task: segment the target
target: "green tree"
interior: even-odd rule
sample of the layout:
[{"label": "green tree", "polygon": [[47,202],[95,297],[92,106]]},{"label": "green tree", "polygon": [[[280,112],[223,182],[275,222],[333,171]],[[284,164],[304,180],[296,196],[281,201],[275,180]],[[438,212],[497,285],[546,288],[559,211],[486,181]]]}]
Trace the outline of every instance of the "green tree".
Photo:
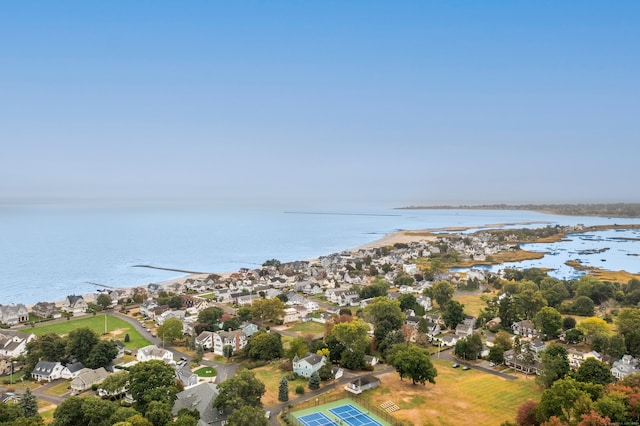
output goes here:
[{"label": "green tree", "polygon": [[329,358],[332,363],[335,363],[340,361],[343,353],[346,348],[344,344],[337,339],[335,335],[331,334],[325,337],[325,343],[330,353]]},{"label": "green tree", "polygon": [[564,330],[568,330],[572,329],[576,327],[576,320],[572,317],[568,316],[563,318],[562,329]]},{"label": "green tree", "polygon": [[269,299],[261,299],[254,301],[251,310],[254,321],[255,320],[263,322],[268,321],[273,323],[284,316],[284,312],[285,304],[280,300],[276,298]]},{"label": "green tree", "polygon": [[[118,397],[123,396],[126,392],[128,388],[129,382],[129,371],[121,371],[107,376],[99,386],[99,389],[103,390],[113,397]],[[117,420],[119,421],[125,421],[127,417]]]},{"label": "green tree", "polygon": [[268,333],[261,330],[250,337],[244,349],[245,353],[251,358],[255,360],[270,360],[279,358],[283,356],[283,348],[280,334],[274,333]]},{"label": "green tree", "polygon": [[320,384],[321,380],[319,375],[318,372],[313,372],[309,378],[308,382],[308,386],[310,390],[316,390],[320,388]]},{"label": "green tree", "polygon": [[409,310],[409,309],[414,310],[417,304],[417,302],[416,297],[412,294],[408,293],[406,294],[402,294],[399,298],[398,300],[402,311]]},{"label": "green tree", "polygon": [[[548,304],[540,291],[527,288],[527,289],[514,296],[517,307],[522,317],[529,319],[533,318],[535,314]],[[535,284],[531,283],[534,287]]]},{"label": "green tree", "polygon": [[289,396],[288,381],[285,375],[281,379],[279,386],[278,400],[284,402],[288,401],[289,400]]},{"label": "green tree", "polygon": [[54,333],[50,333],[39,337],[27,343],[26,347],[27,353],[24,370],[28,372],[32,371],[35,366],[40,360],[49,361],[56,361],[65,360],[66,348],[67,343],[65,339]]},{"label": "green tree", "polygon": [[448,301],[450,301],[454,294],[455,290],[453,286],[449,283],[445,281],[439,281],[434,283],[431,289],[431,297],[439,304],[437,305],[443,310]]},{"label": "green tree", "polygon": [[96,301],[97,305],[98,305],[103,309],[101,310],[105,310],[111,306],[112,300],[110,296],[108,294],[104,293],[100,293],[97,298]]},{"label": "green tree", "polygon": [[224,321],[222,327],[223,330],[236,330],[240,328],[242,324],[242,322],[239,317],[235,317],[229,318]]},{"label": "green tree", "polygon": [[446,326],[450,328],[455,328],[456,326],[464,321],[464,305],[457,301],[453,300],[449,300],[444,306],[444,311],[442,316]]},{"label": "green tree", "polygon": [[285,355],[288,359],[293,360],[293,358],[297,356],[301,358],[305,356],[309,349],[305,341],[301,337],[297,337],[289,342],[289,348],[285,351]]},{"label": "green tree", "polygon": [[615,424],[627,424],[631,419],[629,413],[629,408],[626,401],[627,397],[625,396],[613,393],[610,393],[600,398],[595,402],[594,407],[595,411],[604,417],[609,418],[611,422],[616,422],[614,423],[606,423],[606,425]]},{"label": "green tree", "polygon": [[113,341],[100,340],[93,348],[85,360],[85,367],[95,369],[108,366],[116,357],[118,353],[118,349]]},{"label": "green tree", "polygon": [[165,340],[170,343],[179,338],[183,336],[183,324],[179,319],[175,318],[170,318],[162,322],[164,323],[157,328],[157,334],[158,338]]},{"label": "green tree", "polygon": [[176,386],[175,372],[172,366],[161,361],[155,360],[143,362],[133,365],[130,369],[129,391],[143,413],[151,401],[174,402],[178,390]]},{"label": "green tree", "polygon": [[145,418],[151,422],[155,426],[165,426],[171,423],[173,419],[171,411],[171,405],[166,402],[160,401],[151,401],[148,405],[145,414]]},{"label": "green tree", "polygon": [[389,364],[394,367],[400,376],[401,380],[406,377],[411,378],[414,385],[418,383],[425,385],[427,381],[435,384],[435,378],[437,375],[437,371],[433,365],[427,353],[423,350],[413,345],[400,344],[393,347],[389,356]]},{"label": "green tree", "polygon": [[456,355],[461,356],[465,359],[474,360],[478,358],[482,350],[482,343],[480,335],[476,334],[472,334],[472,335],[457,341],[455,347],[454,351]]},{"label": "green tree", "polygon": [[111,426],[110,419],[117,409],[117,405],[110,401],[93,397],[83,398],[81,410],[82,410],[84,420],[88,426]]},{"label": "green tree", "polygon": [[495,345],[490,348],[488,357],[489,361],[493,362],[496,364],[500,364],[503,362],[504,358],[504,353],[505,351],[503,347],[498,345]]},{"label": "green tree", "polygon": [[544,307],[534,315],[534,323],[538,330],[542,332],[546,339],[555,339],[561,331],[562,325],[562,316],[557,310],[551,307]]},{"label": "green tree", "polygon": [[569,344],[576,344],[580,342],[584,339],[584,335],[583,332],[575,328],[566,331],[565,338],[565,342]]},{"label": "green tree", "polygon": [[53,426],[81,426],[88,425],[84,418],[84,414],[82,408],[84,398],[76,397],[68,397],[57,406],[54,412],[54,420],[52,423]]},{"label": "green tree", "polygon": [[364,317],[375,326],[374,335],[379,344],[391,330],[399,330],[404,323],[405,317],[401,309],[398,301],[390,300],[385,297],[376,297],[368,304],[364,310]]},{"label": "green tree", "polygon": [[390,284],[385,280],[381,278],[376,278],[370,285],[362,287],[359,291],[359,296],[363,299],[368,299],[376,297],[386,296],[387,293],[390,288]]},{"label": "green tree", "polygon": [[581,296],[576,298],[576,299],[572,304],[570,309],[573,314],[584,316],[590,316],[594,314],[595,305],[592,299],[585,296]]},{"label": "green tree", "polygon": [[110,424],[114,425],[120,422],[126,422],[131,417],[139,414],[134,408],[122,406],[117,408],[111,416],[109,420]]},{"label": "green tree", "polygon": [[603,319],[594,317],[590,317],[582,321],[577,327],[581,331],[582,331],[587,339],[591,339],[595,334],[601,334],[608,335],[610,330],[609,325]]},{"label": "green tree", "polygon": [[84,363],[94,347],[100,340],[98,336],[94,331],[87,327],[82,327],[84,328],[75,329],[70,332],[67,338],[67,344],[66,351],[68,355],[77,357],[79,361]]},{"label": "green tree", "polygon": [[611,373],[609,365],[594,358],[589,358],[584,361],[576,371],[573,378],[580,382],[588,382],[597,384],[606,385],[613,382],[614,379]]},{"label": "green tree", "polygon": [[223,356],[228,359],[230,359],[233,355],[233,346],[231,345],[224,345],[223,348]]},{"label": "green tree", "polygon": [[34,417],[38,415],[38,402],[36,397],[35,397],[27,386],[25,392],[19,400],[19,405],[23,410],[25,417]]},{"label": "green tree", "polygon": [[[331,335],[335,337],[347,350],[360,349],[364,351],[368,344],[368,339],[369,325],[359,318],[356,318],[349,322],[344,322],[337,324],[332,328]],[[332,351],[331,347],[328,348]]]},{"label": "green tree", "polygon": [[571,424],[583,414],[589,412],[591,405],[592,398],[585,388],[581,384],[570,377],[558,380],[548,389],[543,392],[538,408],[538,411],[542,419],[547,419],[552,416],[557,416],[562,420]]},{"label": "green tree", "polygon": [[220,320],[224,312],[221,308],[217,307],[209,307],[200,311],[198,315],[198,323],[206,324],[207,331],[217,331]]},{"label": "green tree", "polygon": [[565,347],[562,345],[554,343],[549,345],[541,354],[540,357],[543,373],[536,379],[540,384],[546,388],[551,387],[554,382],[563,378],[569,371],[568,353]]},{"label": "green tree", "polygon": [[264,410],[260,408],[251,406],[246,406],[235,410],[231,414],[228,418],[227,425],[230,426],[268,426],[269,422],[265,415]]},{"label": "green tree", "polygon": [[236,410],[244,406],[261,407],[261,398],[265,391],[265,385],[255,377],[255,374],[248,370],[244,369],[239,372],[233,377],[225,381],[218,386],[219,393],[214,403],[214,407],[221,409],[229,409]]}]

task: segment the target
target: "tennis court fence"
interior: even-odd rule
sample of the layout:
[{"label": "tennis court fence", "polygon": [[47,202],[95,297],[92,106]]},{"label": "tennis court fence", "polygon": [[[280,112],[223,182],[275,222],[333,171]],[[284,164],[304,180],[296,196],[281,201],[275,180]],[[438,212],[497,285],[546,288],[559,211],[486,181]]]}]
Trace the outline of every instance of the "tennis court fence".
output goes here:
[{"label": "tennis court fence", "polygon": [[321,395],[315,398],[310,399],[288,407],[283,410],[283,418],[288,425],[299,426],[306,426],[296,418],[292,413],[293,412],[298,411],[343,399],[350,399],[393,426],[411,426],[411,424],[395,418],[381,408],[353,394],[345,392],[344,394]]}]

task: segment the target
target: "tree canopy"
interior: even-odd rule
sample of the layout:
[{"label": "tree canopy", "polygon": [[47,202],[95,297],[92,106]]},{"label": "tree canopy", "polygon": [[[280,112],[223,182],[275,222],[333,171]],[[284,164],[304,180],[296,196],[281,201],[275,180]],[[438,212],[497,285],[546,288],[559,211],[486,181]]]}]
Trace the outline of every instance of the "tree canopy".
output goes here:
[{"label": "tree canopy", "polygon": [[261,407],[261,397],[266,391],[264,383],[257,379],[254,373],[245,369],[240,371],[233,377],[221,383],[218,387],[219,392],[218,396],[214,402],[214,407],[221,409],[229,409],[236,410],[244,406],[257,407]]},{"label": "tree canopy", "polygon": [[437,375],[437,371],[433,365],[427,353],[423,350],[414,345],[398,344],[393,347],[390,352],[388,358],[389,365],[393,365],[400,376],[401,380],[406,377],[411,378],[414,385],[418,383],[425,385],[427,380],[431,383],[435,383],[435,378]]}]

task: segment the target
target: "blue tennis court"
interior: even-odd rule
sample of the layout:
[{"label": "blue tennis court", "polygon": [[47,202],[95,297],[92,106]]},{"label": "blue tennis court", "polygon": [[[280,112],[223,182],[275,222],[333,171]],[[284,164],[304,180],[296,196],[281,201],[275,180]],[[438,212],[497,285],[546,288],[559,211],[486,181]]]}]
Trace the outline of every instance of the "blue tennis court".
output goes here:
[{"label": "blue tennis court", "polygon": [[311,414],[300,417],[298,419],[303,425],[308,426],[337,426],[339,425],[327,417],[324,413],[320,412],[316,412]]},{"label": "blue tennis court", "polygon": [[350,426],[383,426],[382,424],[375,420],[367,414],[364,413],[352,405],[349,404],[338,407],[329,409],[329,413],[330,412],[337,417]]}]

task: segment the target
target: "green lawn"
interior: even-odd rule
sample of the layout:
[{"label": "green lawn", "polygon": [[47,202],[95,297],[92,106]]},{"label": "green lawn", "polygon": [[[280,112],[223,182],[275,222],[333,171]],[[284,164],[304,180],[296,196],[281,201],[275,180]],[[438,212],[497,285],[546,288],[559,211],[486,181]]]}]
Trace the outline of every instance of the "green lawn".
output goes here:
[{"label": "green lawn", "polygon": [[300,333],[301,335],[310,334],[319,334],[324,333],[325,328],[323,324],[311,321],[306,322],[298,323],[291,327],[284,329],[289,332]]},{"label": "green lawn", "polygon": [[202,294],[197,296],[200,297],[204,299],[211,300],[215,300],[216,296],[215,293],[210,293],[206,294]]},{"label": "green lawn", "polygon": [[[411,380],[400,381],[397,373],[390,373],[380,376],[382,383],[380,387],[362,394],[363,398],[371,403],[378,405],[390,400],[401,408],[393,416],[418,426],[423,425],[455,426],[468,424],[471,417],[475,425],[493,426],[507,420],[514,421],[518,407],[529,399],[539,400],[542,391],[535,383],[535,378],[518,375],[516,380],[508,380],[473,369],[464,372],[461,368],[453,369],[450,361],[431,359],[437,370],[436,384],[412,385]],[[466,413],[462,417],[461,412]]]},{"label": "green lawn", "polygon": [[70,381],[66,380],[65,380],[60,383],[59,383],[52,387],[47,389],[45,392],[47,394],[57,396],[61,396],[68,392],[70,392],[69,388],[70,384]]},{"label": "green lawn", "polygon": [[[67,321],[45,323],[41,325],[37,325],[33,328],[23,330],[26,332],[31,332],[38,336],[50,333],[55,333],[62,336],[66,335],[73,330],[78,328],[87,327],[101,335],[105,332],[105,314],[101,314],[94,316],[88,316],[76,319],[71,319]],[[131,349],[137,349],[151,344],[129,323],[119,318],[110,315],[106,315],[106,329],[108,334],[104,337],[124,342],[125,335],[129,333],[130,341],[124,345]]]},{"label": "green lawn", "polygon": [[200,377],[213,377],[217,376],[217,372],[215,368],[206,366],[198,369],[193,372]]}]

